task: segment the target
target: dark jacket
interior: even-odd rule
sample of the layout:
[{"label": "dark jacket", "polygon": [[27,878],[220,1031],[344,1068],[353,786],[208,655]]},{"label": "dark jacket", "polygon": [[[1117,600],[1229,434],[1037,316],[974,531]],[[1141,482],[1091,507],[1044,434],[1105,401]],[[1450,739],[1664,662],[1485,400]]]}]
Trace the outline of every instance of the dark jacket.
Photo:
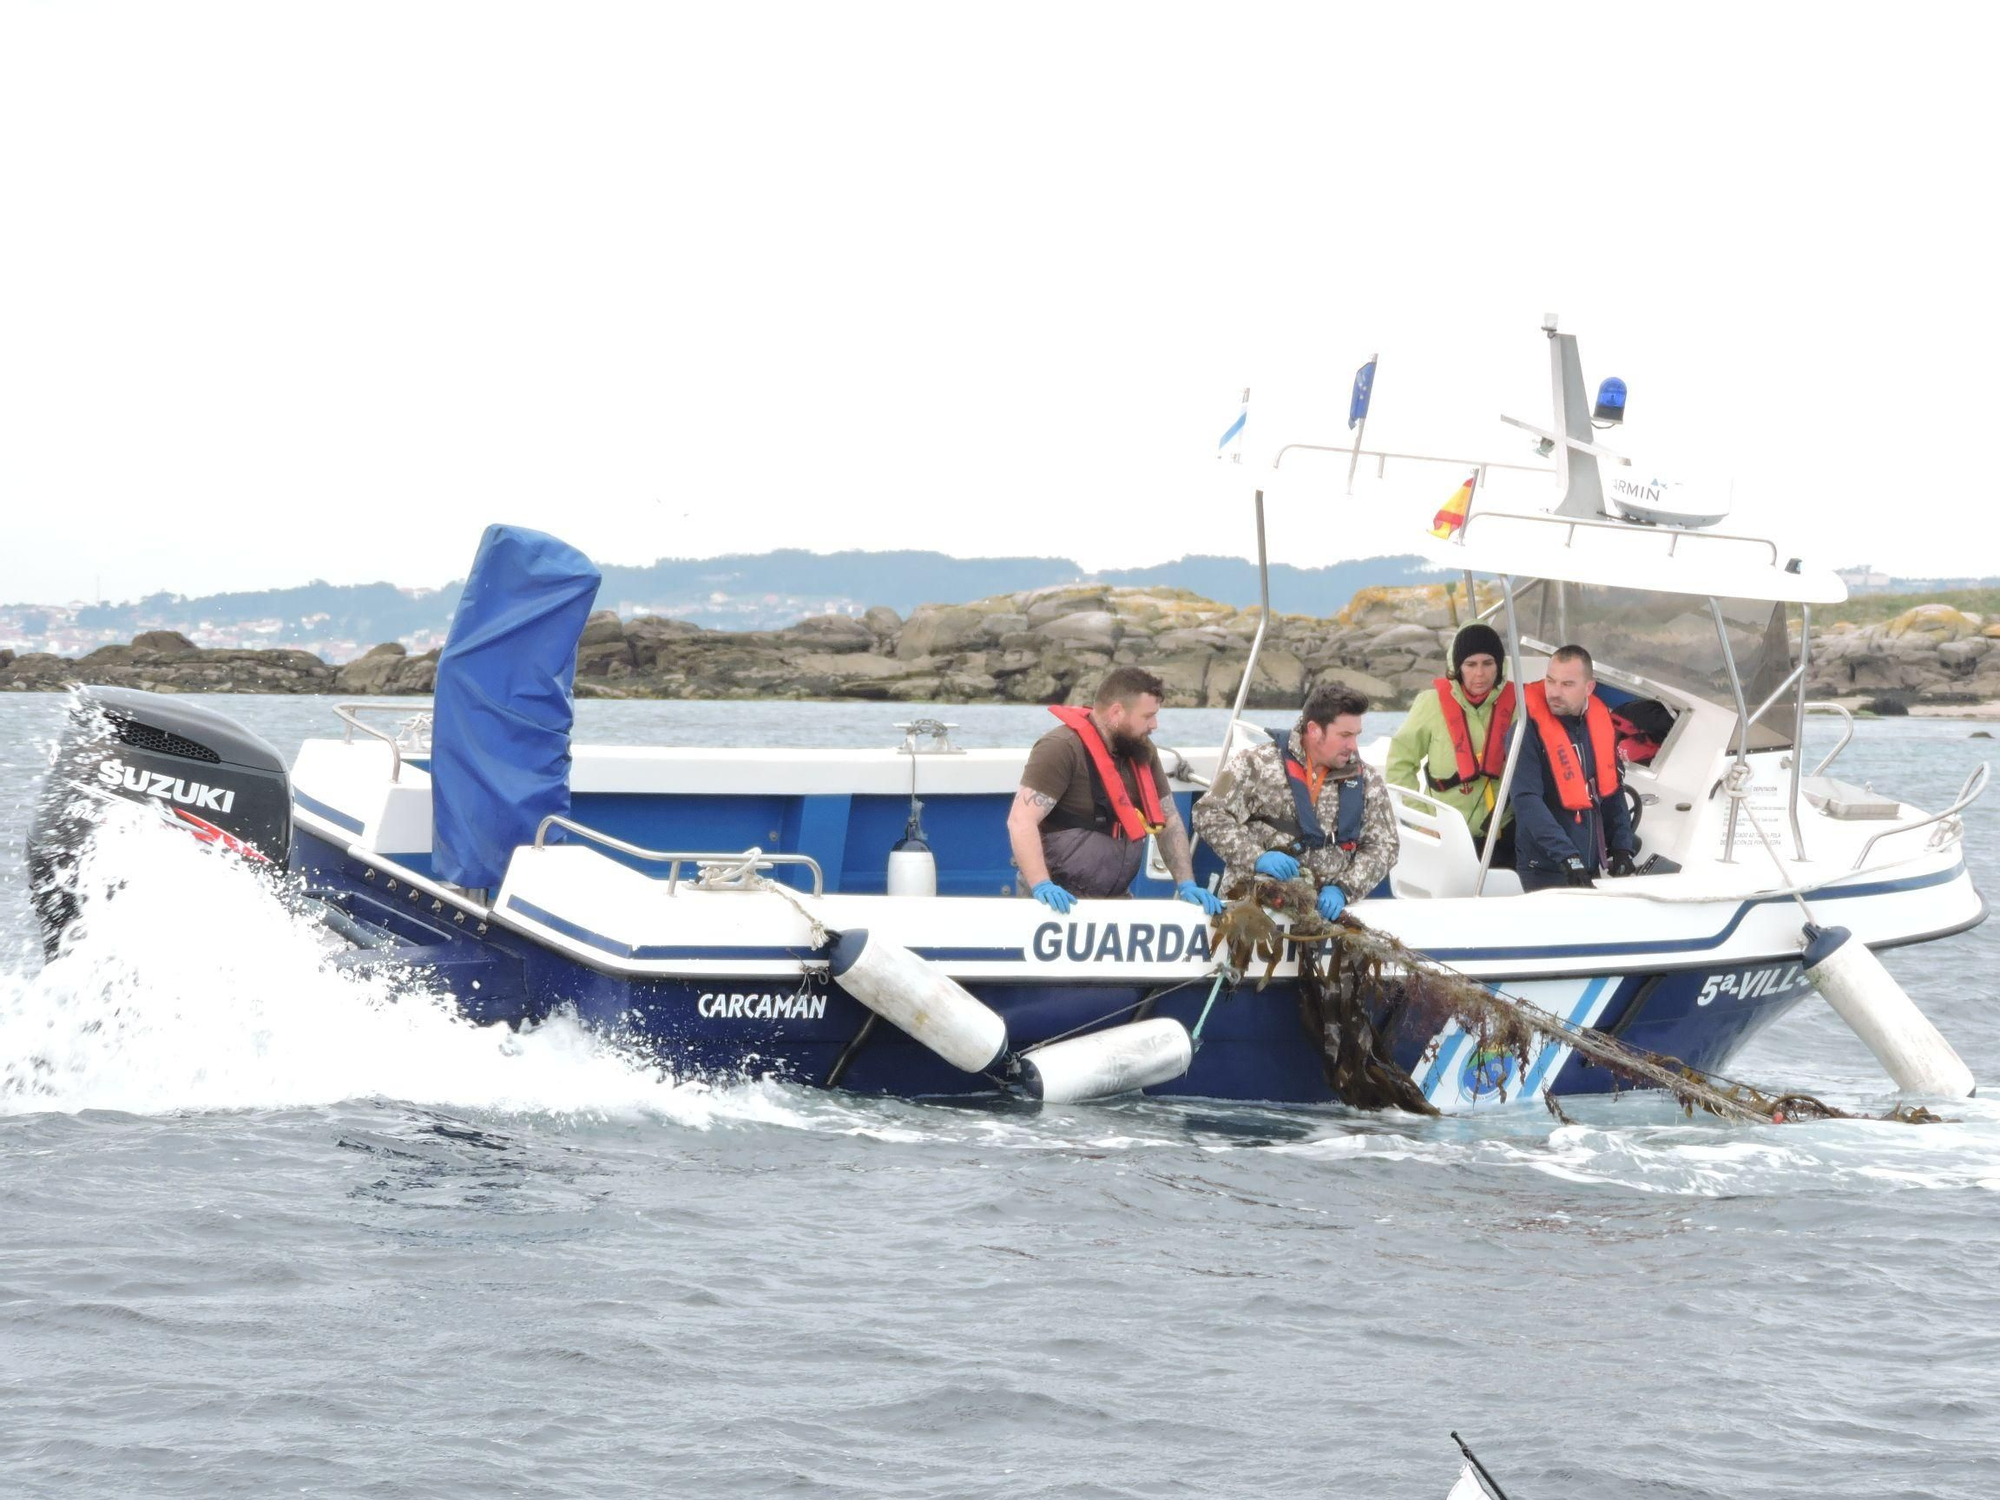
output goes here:
[{"label": "dark jacket", "polygon": [[[1620,794],[1602,801],[1592,789],[1593,808],[1578,814],[1563,807],[1547,766],[1541,738],[1530,718],[1517,719],[1513,732],[1524,735],[1508,799],[1516,821],[1517,869],[1545,873],[1561,871],[1570,857],[1581,858],[1589,875],[1601,874],[1598,831],[1601,813],[1604,851],[1636,854],[1636,843],[1620,778]],[[1556,722],[1578,748],[1579,763],[1589,768],[1593,763],[1585,718],[1556,716]]]}]

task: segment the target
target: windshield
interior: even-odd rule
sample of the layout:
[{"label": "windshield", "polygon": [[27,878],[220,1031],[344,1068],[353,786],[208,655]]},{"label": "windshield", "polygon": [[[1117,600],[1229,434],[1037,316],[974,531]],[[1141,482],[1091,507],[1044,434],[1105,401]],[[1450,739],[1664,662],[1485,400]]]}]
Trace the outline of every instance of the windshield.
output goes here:
[{"label": "windshield", "polygon": [[[1523,644],[1544,651],[1572,643],[1586,647],[1601,667],[1640,678],[1734,709],[1734,695],[1708,599],[1605,586],[1535,580],[1517,591],[1517,609]],[[1748,709],[1753,712],[1789,675],[1794,661],[1782,603],[1720,598],[1719,603]],[[1795,734],[1795,700],[1788,692],[1781,702],[1773,703],[1752,728],[1749,749],[1758,750],[1790,746]]]}]

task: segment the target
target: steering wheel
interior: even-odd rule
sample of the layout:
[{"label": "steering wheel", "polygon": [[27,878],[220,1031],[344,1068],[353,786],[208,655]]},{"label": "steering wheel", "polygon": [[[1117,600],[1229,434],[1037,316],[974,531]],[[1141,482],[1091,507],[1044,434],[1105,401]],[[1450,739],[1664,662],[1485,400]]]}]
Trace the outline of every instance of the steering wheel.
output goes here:
[{"label": "steering wheel", "polygon": [[1621,792],[1628,805],[1630,821],[1635,836],[1642,820],[1644,805],[1642,798],[1630,785],[1621,786]]}]

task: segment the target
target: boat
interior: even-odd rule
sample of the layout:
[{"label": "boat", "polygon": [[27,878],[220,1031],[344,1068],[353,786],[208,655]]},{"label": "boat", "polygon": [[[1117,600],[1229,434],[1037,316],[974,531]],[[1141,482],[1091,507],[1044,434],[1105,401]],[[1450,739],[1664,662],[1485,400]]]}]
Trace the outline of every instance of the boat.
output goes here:
[{"label": "boat", "polygon": [[[307,741],[291,764],[222,715],[150,693],[94,690],[58,755],[33,842],[36,900],[53,954],[75,912],[61,881],[91,795],[147,801],[189,832],[288,871],[348,947],[340,962],[409,965],[430,975],[473,1021],[525,1028],[564,1011],[685,1075],[756,1076],[907,1097],[1012,1091],[1061,1101],[1122,1091],[1305,1104],[1340,1103],[1298,1014],[1295,956],[1264,977],[1229,968],[1200,909],[1179,899],[1155,850],[1127,900],[1081,901],[1065,916],[1017,895],[1004,823],[1024,752],[960,747],[940,721],[900,723],[876,749],[642,748],[572,743],[570,702],[576,643],[596,592],[595,568],[554,538],[500,526],[488,529],[442,658],[433,703],[340,703],[337,733]],[[1392,788],[1402,846],[1392,875],[1353,915],[1447,967],[1571,1022],[1712,1074],[1815,989],[1814,935],[1845,930],[1853,953],[1946,939],[1986,916],[1964,859],[1962,815],[1987,786],[1982,764],[1939,812],[1837,776],[1854,725],[1844,709],[1805,700],[1813,609],[1845,599],[1845,584],[1770,538],[1724,531],[1711,500],[1677,510],[1672,487],[1643,480],[1594,426],[1575,340],[1548,322],[1554,420],[1534,427],[1556,498],[1546,510],[1480,507],[1432,553],[1506,641],[1514,692],[1567,640],[1588,642],[1609,705],[1649,704],[1664,726],[1648,760],[1627,767],[1642,874],[1534,895],[1477,851],[1459,814],[1423,792]],[[1388,992],[1371,1001],[1382,1045],[1436,1109],[1461,1113],[1619,1089],[1617,1076],[1550,1036],[1525,1058],[1496,1052],[1471,1033],[1411,1021]],[[1243,716],[1261,628],[1222,745],[1166,754],[1183,822],[1232,746],[1265,732]],[[1832,712],[1842,734],[1809,770],[1802,741],[1810,715]],[[1195,879],[1214,887],[1220,862],[1198,848]],[[1264,495],[1254,497],[1259,564],[1266,566]]]}]

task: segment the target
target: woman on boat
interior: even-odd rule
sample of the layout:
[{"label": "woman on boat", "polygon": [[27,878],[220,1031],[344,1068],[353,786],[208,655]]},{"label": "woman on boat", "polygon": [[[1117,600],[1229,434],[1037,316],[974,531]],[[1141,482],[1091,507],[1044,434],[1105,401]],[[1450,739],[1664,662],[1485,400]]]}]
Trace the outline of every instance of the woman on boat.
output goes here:
[{"label": "woman on boat", "polygon": [[[1435,679],[1432,691],[1418,695],[1406,720],[1392,738],[1386,770],[1386,781],[1419,792],[1427,790],[1418,777],[1420,767],[1428,781],[1428,793],[1461,814],[1476,844],[1496,825],[1504,844],[1511,843],[1511,821],[1506,811],[1494,816],[1498,787],[1506,762],[1509,728],[1515,703],[1514,694],[1503,689],[1505,651],[1496,630],[1477,621],[1462,628],[1453,641],[1449,676]],[[1496,851],[1496,864],[1507,851]]]}]

